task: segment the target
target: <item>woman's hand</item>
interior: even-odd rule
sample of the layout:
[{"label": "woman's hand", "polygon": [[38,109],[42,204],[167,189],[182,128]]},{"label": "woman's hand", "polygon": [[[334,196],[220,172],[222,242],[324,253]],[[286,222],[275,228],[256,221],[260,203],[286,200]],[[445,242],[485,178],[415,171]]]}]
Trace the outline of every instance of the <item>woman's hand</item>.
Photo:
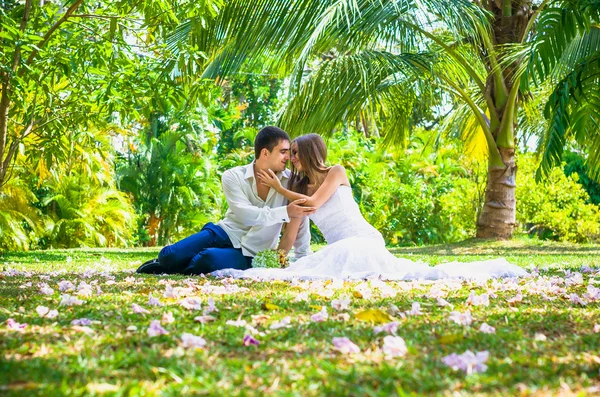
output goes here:
[{"label": "woman's hand", "polygon": [[274,189],[279,193],[283,187],[279,179],[276,174],[272,170],[268,169],[267,171],[261,170],[258,171],[257,175],[260,180],[262,185],[268,186]]}]

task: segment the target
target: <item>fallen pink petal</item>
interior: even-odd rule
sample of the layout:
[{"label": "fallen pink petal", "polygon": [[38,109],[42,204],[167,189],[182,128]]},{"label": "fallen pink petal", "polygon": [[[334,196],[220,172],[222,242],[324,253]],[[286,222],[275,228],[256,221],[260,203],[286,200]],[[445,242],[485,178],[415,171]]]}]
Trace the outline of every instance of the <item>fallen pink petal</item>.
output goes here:
[{"label": "fallen pink petal", "polygon": [[482,323],[479,329],[480,332],[488,334],[493,334],[497,331],[496,330],[493,326],[491,326],[486,323]]},{"label": "fallen pink petal", "polygon": [[15,319],[9,318],[6,321],[7,327],[9,330],[18,331],[22,331],[29,325],[26,323],[19,323],[14,320]]},{"label": "fallen pink petal", "polygon": [[161,326],[161,324],[159,320],[152,320],[149,327],[148,326],[147,332],[150,337],[154,337],[156,336],[169,334],[169,332]]},{"label": "fallen pink petal", "polygon": [[489,351],[481,351],[474,354],[470,351],[466,350],[463,354],[459,355],[455,353],[442,358],[442,362],[454,370],[460,370],[464,372],[468,375],[474,373],[485,372],[487,368],[485,364],[489,357]]},{"label": "fallen pink petal", "polygon": [[360,348],[355,344],[347,337],[335,337],[331,340],[336,350],[341,351],[339,352],[347,354],[354,353],[360,353]]},{"label": "fallen pink petal", "polygon": [[390,358],[401,357],[407,354],[408,350],[405,342],[403,338],[396,336],[389,335],[384,337],[382,350],[383,350],[384,355]]},{"label": "fallen pink petal", "polygon": [[183,333],[181,337],[182,345],[184,348],[188,348],[203,349],[206,345],[206,340],[200,336],[196,336],[192,334],[188,333]]},{"label": "fallen pink petal", "polygon": [[139,314],[146,314],[150,313],[150,311],[146,309],[135,303],[132,303],[132,309],[134,313]]},{"label": "fallen pink petal", "polygon": [[260,345],[260,342],[252,336],[250,334],[246,334],[243,339],[243,345],[246,346],[253,345],[257,346]]}]

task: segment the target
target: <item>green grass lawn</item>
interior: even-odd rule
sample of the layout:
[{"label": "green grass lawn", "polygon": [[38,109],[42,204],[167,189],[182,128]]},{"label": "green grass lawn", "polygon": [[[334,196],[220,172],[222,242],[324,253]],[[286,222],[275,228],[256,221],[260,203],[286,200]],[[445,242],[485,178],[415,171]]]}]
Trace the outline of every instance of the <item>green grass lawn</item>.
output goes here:
[{"label": "green grass lawn", "polygon": [[[142,262],[155,256],[157,249],[97,250],[59,250],[32,252],[4,252],[0,257],[0,395],[170,395],[195,394],[222,395],[419,395],[428,394],[465,395],[596,395],[600,393],[600,329],[600,302],[584,295],[600,287],[600,276],[597,272],[577,274],[582,266],[600,268],[600,247],[517,239],[509,242],[486,242],[470,241],[449,245],[393,249],[396,255],[435,264],[454,260],[467,261],[502,256],[523,267],[538,266],[540,276],[509,282],[393,282],[299,283],[239,281],[197,277],[137,275],[131,272]],[[379,309],[398,323],[396,334],[404,340],[409,351],[401,357],[386,357],[383,350],[385,333],[374,333],[374,323],[354,317],[367,309]],[[489,351],[486,371],[468,375],[445,365],[442,359],[453,353],[459,353]],[[347,337],[361,349],[359,353],[344,353],[335,349],[333,337]],[[207,342],[203,348],[186,348],[181,340],[184,333],[200,336]],[[461,325],[449,320],[450,313],[471,311],[472,325]],[[468,305],[466,300],[473,291],[476,295],[489,294],[489,306]],[[216,320],[204,324],[193,319],[202,315],[212,298],[217,311],[208,314]],[[150,337],[147,331],[152,320],[159,320],[168,334]],[[332,307],[332,301],[343,296],[350,297],[349,307],[339,312]],[[198,298],[202,310],[187,309],[180,304],[184,298]],[[79,305],[60,305],[62,294],[74,295],[83,302]],[[59,312],[55,318],[41,317],[36,310],[40,305]],[[310,319],[325,306],[329,317],[320,323]],[[289,316],[290,326],[272,330],[270,326]],[[421,315],[406,315],[414,302],[420,302]],[[244,346],[244,335],[252,335],[261,344]],[[20,330],[11,329],[8,319],[29,324]],[[442,295],[454,308],[439,306],[435,296]],[[484,322],[497,330],[490,334],[479,331]],[[65,280],[71,282],[76,290],[59,291]],[[72,325],[73,319],[90,319],[90,325]],[[161,306],[149,306],[149,294],[158,299]],[[149,311],[135,314],[133,303]],[[40,293],[44,283],[52,290],[51,294]],[[170,291],[179,292],[180,298],[166,297]],[[574,302],[576,293],[585,305]],[[171,312],[172,321],[162,317]]]}]

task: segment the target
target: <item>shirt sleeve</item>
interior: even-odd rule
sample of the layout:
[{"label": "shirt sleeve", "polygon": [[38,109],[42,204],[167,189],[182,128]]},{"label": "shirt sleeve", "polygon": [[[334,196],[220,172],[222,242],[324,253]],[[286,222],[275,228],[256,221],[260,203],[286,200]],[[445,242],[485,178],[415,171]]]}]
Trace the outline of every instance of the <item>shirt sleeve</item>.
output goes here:
[{"label": "shirt sleeve", "polygon": [[294,251],[296,259],[306,256],[312,253],[310,246],[311,237],[310,232],[310,222],[309,217],[304,217],[299,227],[298,233],[296,239],[294,243]]},{"label": "shirt sleeve", "polygon": [[267,226],[285,222],[289,222],[289,218],[286,206],[271,208],[267,206],[261,208],[254,205],[252,203],[246,195],[238,178],[230,172],[225,172],[222,177],[222,184],[224,193],[230,209],[235,215],[238,220],[247,226],[258,226],[256,225]]}]

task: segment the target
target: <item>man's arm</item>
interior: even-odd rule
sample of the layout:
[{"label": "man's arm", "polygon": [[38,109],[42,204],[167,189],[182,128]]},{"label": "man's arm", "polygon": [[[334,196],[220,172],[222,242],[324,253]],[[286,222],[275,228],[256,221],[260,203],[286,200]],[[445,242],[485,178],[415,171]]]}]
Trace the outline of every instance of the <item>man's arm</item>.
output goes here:
[{"label": "man's arm", "polygon": [[260,208],[252,204],[248,197],[244,193],[239,179],[232,173],[226,171],[222,177],[222,185],[224,193],[230,209],[243,224],[247,226],[253,226],[260,225],[267,226],[279,223],[291,221],[285,206],[274,208],[266,207]]},{"label": "man's arm", "polygon": [[297,200],[285,206],[275,208],[265,207],[260,208],[252,204],[248,197],[244,194],[240,180],[232,173],[226,171],[222,177],[222,184],[224,193],[230,209],[243,224],[247,226],[268,226],[279,223],[289,222],[291,218],[302,218],[315,212],[317,208],[300,206],[306,200]]}]

